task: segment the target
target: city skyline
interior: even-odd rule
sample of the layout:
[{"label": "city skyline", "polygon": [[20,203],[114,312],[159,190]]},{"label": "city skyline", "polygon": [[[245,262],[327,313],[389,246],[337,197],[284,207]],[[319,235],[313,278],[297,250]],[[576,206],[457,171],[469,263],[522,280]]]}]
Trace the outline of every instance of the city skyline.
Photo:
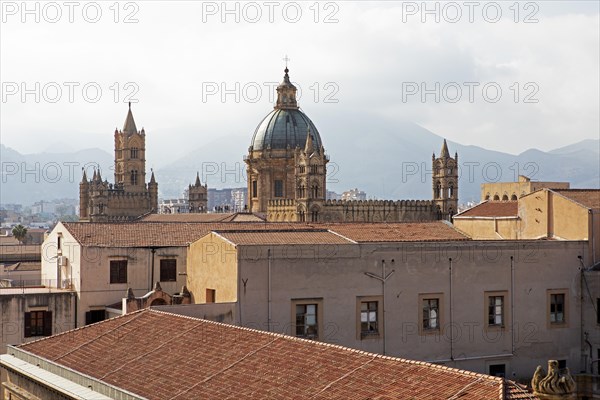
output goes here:
[{"label": "city skyline", "polygon": [[[455,2],[456,8],[433,2],[424,10],[419,2],[330,2],[317,5],[291,2],[261,3],[230,3],[229,9],[212,2],[187,3],[137,2],[106,4],[79,3],[71,10],[60,4],[54,8],[45,3],[34,3],[25,11],[19,3],[3,2],[0,73],[2,84],[1,143],[23,153],[60,149],[74,150],[95,147],[111,152],[114,127],[121,127],[127,101],[131,101],[137,124],[148,132],[148,159],[156,168],[202,145],[231,146],[244,155],[257,124],[274,106],[274,87],[281,79],[288,54],[291,80],[301,89],[300,105],[321,132],[326,150],[329,139],[347,134],[343,121],[352,114],[376,120],[372,126],[400,126],[405,121],[414,122],[453,142],[516,154],[531,148],[547,151],[583,140],[598,138],[598,5],[587,2],[533,2],[517,4],[482,2],[477,7]],[[354,132],[351,140],[364,140]]]}]

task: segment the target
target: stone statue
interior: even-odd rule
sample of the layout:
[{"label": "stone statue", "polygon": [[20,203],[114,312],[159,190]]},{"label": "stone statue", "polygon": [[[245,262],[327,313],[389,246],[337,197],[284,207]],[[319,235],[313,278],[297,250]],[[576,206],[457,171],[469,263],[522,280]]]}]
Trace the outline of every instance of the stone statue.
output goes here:
[{"label": "stone statue", "polygon": [[562,375],[559,369],[557,360],[548,360],[548,371],[547,375],[542,366],[538,366],[532,379],[531,384],[534,392],[540,399],[547,400],[562,400],[575,399],[575,392],[576,386],[568,368],[567,367]]}]

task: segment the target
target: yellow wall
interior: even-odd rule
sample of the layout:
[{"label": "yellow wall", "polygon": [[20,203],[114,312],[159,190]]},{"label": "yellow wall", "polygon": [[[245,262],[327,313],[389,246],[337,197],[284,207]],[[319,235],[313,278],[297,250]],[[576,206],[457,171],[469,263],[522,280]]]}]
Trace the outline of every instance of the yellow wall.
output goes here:
[{"label": "yellow wall", "polygon": [[455,218],[453,222],[456,228],[463,232],[470,237],[480,240],[516,239],[517,239],[518,227],[518,218],[503,219],[466,217],[464,218],[459,218]]},{"label": "yellow wall", "polygon": [[187,261],[187,285],[188,289],[192,295],[192,303],[206,303],[206,289],[214,289],[216,293],[215,299],[217,303],[237,301],[237,251],[234,245],[215,234],[211,233],[195,242],[190,245],[190,249]]}]

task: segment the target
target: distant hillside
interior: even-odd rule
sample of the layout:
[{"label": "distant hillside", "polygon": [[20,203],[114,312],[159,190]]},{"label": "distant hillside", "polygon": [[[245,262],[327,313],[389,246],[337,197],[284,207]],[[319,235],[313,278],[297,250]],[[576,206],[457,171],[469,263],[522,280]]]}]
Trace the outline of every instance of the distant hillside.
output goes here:
[{"label": "distant hillside", "polygon": [[74,152],[54,153],[23,154],[0,144],[1,178],[0,203],[18,203],[29,205],[40,200],[49,200],[61,198],[79,198],[79,188],[78,184],[81,180],[83,168],[92,173],[94,166],[100,166],[103,177],[112,180],[113,172],[113,156],[106,152],[98,149],[88,149]]},{"label": "distant hillside", "polygon": [[[431,153],[439,154],[443,138],[414,123],[388,123],[380,117],[358,115],[353,117],[329,115],[314,119],[331,160],[328,169],[328,189],[340,193],[355,187],[364,190],[368,196],[383,199],[430,199],[432,190],[431,175]],[[586,140],[547,152],[531,149],[517,155],[488,150],[480,147],[448,142],[451,155],[458,151],[461,170],[459,193],[461,202],[480,200],[480,183],[499,181],[514,181],[519,174],[530,176],[533,180],[568,181],[575,188],[600,188],[600,140]],[[93,165],[100,164],[103,178],[113,181],[113,156],[103,150],[90,149],[73,152],[31,154],[25,155],[0,145],[0,159],[2,163],[2,189],[0,193],[0,202],[30,204],[36,201],[78,196],[78,184],[81,179],[81,168],[87,165],[90,174]],[[188,184],[195,180],[196,171],[200,172],[203,183],[216,188],[246,186],[245,165],[242,158],[247,152],[253,130],[234,136],[222,137],[201,147],[155,171],[159,187],[159,196],[163,198],[180,197]]]},{"label": "distant hillside", "polygon": [[[355,187],[365,191],[369,197],[392,199],[430,199],[432,194],[431,171],[431,153],[438,155],[444,138],[410,122],[388,124],[377,118],[362,116],[338,118],[334,115],[329,115],[321,121],[314,119],[331,160],[328,169],[328,189],[340,193]],[[544,152],[533,149],[514,155],[448,141],[451,154],[458,152],[461,169],[459,192],[461,202],[480,200],[480,183],[499,181],[515,181],[519,174],[529,176],[534,180],[569,181],[573,187],[600,187],[600,140],[587,140],[550,152]],[[175,197],[194,179],[196,171],[200,171],[203,182],[208,182],[209,187],[237,187],[246,185],[245,168],[242,157],[246,152],[253,132],[248,132],[244,135],[225,137],[196,149],[185,156],[156,171],[162,194]]]}]

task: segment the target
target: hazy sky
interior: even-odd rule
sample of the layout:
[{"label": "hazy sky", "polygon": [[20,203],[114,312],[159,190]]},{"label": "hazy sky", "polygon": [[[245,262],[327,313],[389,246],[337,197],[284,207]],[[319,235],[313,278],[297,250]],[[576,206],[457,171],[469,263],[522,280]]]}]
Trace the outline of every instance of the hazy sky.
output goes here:
[{"label": "hazy sky", "polygon": [[[240,147],[240,157],[247,149],[254,128],[272,107],[273,83],[281,81],[285,54],[289,55],[290,76],[302,89],[301,106],[317,125],[332,111],[380,119],[391,125],[400,120],[411,120],[453,141],[516,154],[534,146],[546,151],[588,138],[599,138],[599,52],[600,46],[599,1],[470,2],[369,2],[365,1],[305,2],[210,2],[190,1],[78,2],[1,2],[2,20],[0,30],[1,142],[21,152],[98,147],[112,151],[112,131],[123,126],[128,100],[132,100],[137,126],[146,128],[148,155],[157,167],[210,141]],[[320,131],[326,144],[328,136],[345,133]]]}]

